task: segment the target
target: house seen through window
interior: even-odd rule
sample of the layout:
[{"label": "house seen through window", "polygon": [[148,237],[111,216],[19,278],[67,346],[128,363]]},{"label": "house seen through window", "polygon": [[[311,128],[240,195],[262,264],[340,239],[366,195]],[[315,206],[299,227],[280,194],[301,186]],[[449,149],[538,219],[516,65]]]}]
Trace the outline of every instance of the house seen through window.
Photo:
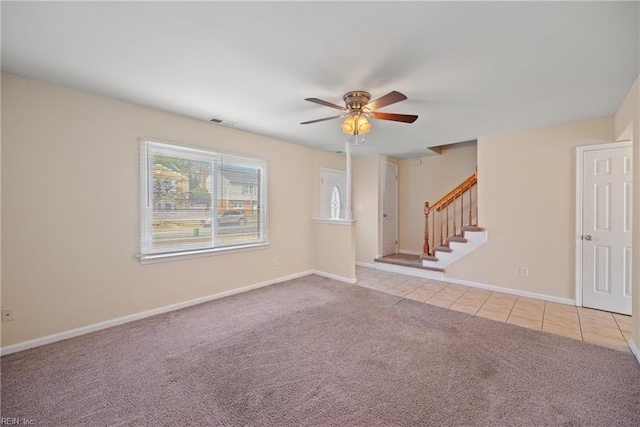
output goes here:
[{"label": "house seen through window", "polygon": [[150,141],[141,141],[141,259],[164,254],[182,254],[253,246],[267,243],[266,223],[265,218],[267,164],[264,160],[220,153],[212,151]]}]

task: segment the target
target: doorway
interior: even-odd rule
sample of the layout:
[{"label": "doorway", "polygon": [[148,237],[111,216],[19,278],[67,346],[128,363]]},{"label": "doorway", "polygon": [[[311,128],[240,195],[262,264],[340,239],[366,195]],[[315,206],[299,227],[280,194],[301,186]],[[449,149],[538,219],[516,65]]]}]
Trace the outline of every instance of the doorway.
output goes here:
[{"label": "doorway", "polygon": [[576,303],[583,306],[627,315],[631,315],[632,224],[632,142],[621,142],[578,147],[576,165],[577,174],[576,231],[577,237],[576,260]]},{"label": "doorway", "polygon": [[383,238],[382,251],[382,256],[385,256],[397,253],[397,198],[398,188],[397,183],[398,167],[396,163],[383,162],[383,181],[382,208],[382,234]]}]

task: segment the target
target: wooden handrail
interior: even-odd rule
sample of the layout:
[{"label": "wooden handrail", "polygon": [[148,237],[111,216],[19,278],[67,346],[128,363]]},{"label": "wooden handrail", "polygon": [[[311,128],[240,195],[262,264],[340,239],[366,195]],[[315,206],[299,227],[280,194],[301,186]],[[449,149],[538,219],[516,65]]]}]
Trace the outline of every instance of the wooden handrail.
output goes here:
[{"label": "wooden handrail", "polygon": [[429,213],[435,210],[439,210],[445,207],[450,203],[456,198],[458,197],[460,193],[464,192],[477,183],[477,171],[476,171],[457,186],[440,199],[434,204],[429,206]]},{"label": "wooden handrail", "polygon": [[[468,225],[472,225],[473,219],[472,215],[473,207],[473,187],[477,185],[477,168],[476,171],[432,205],[426,202],[424,207],[425,223],[423,254],[428,256],[435,254],[436,242],[441,246],[448,242],[449,237],[457,235],[457,211],[456,202],[460,198],[460,230],[464,225],[464,206],[465,192],[469,191],[468,201],[469,205],[468,214]],[[453,232],[450,233],[449,226],[450,218],[449,205],[453,203]],[[436,220],[439,219],[439,236],[436,235]],[[476,205],[475,209],[477,226],[477,186],[476,189]],[[432,215],[437,211],[440,215]],[[428,231],[431,225],[431,233]],[[443,213],[445,218],[443,223]]]}]

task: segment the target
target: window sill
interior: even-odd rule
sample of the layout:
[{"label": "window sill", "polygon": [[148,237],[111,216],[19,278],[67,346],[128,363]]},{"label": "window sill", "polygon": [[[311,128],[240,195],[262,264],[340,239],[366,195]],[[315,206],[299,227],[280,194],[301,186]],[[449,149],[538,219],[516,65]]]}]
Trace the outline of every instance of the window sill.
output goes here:
[{"label": "window sill", "polygon": [[327,224],[338,225],[349,226],[353,225],[357,222],[356,220],[336,219],[334,219],[312,218],[313,223]]},{"label": "window sill", "polygon": [[199,249],[189,250],[177,252],[140,255],[137,256],[141,264],[147,264],[172,261],[183,259],[188,259],[204,257],[214,255],[218,255],[257,250],[262,249],[266,249],[269,245],[268,241],[265,243],[260,243],[248,244],[240,246]]}]

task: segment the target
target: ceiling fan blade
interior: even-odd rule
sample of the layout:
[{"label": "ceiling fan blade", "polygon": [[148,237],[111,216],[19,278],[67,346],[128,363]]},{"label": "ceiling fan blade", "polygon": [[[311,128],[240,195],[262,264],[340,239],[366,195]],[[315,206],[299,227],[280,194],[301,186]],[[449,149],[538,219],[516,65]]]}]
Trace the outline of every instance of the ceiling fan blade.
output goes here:
[{"label": "ceiling fan blade", "polygon": [[344,117],[344,115],[339,115],[335,116],[319,119],[308,121],[300,123],[302,124],[308,124],[320,122],[334,119]]},{"label": "ceiling fan blade", "polygon": [[377,119],[394,121],[408,123],[412,123],[416,121],[418,117],[417,115],[397,114],[393,113],[373,112],[369,114],[373,118]]},{"label": "ceiling fan blade", "polygon": [[393,91],[375,100],[370,102],[364,106],[365,109],[369,109],[371,111],[402,101],[408,99],[405,95],[397,91]]},{"label": "ceiling fan blade", "polygon": [[348,110],[344,107],[316,98],[307,98],[304,100],[311,102],[329,107],[337,109],[344,111]]}]

